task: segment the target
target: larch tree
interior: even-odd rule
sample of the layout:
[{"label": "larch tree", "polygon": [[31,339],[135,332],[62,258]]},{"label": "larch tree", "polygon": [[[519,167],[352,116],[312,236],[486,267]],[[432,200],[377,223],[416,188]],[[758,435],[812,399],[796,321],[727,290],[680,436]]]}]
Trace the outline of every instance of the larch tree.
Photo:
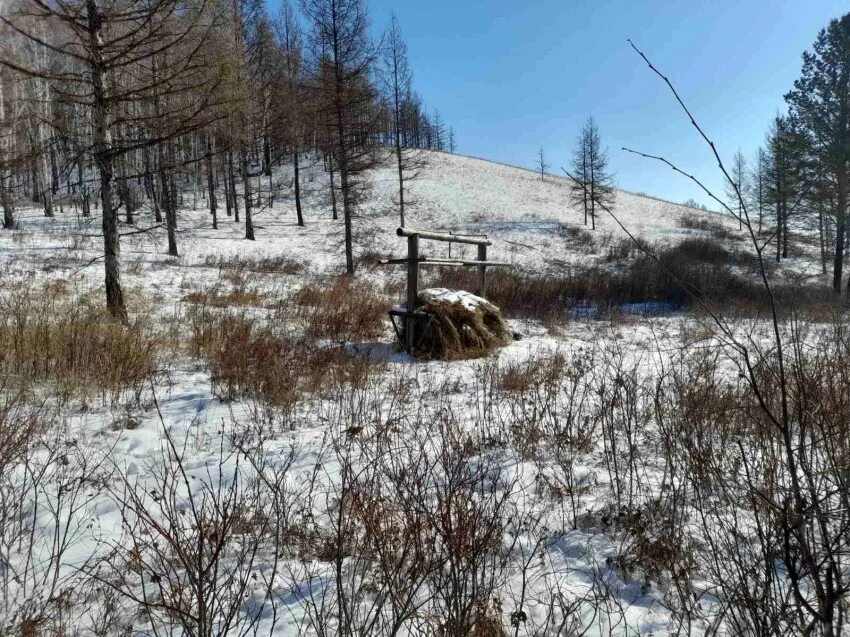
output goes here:
[{"label": "larch tree", "polygon": [[546,160],[544,148],[541,146],[538,152],[536,167],[540,174],[541,181],[544,181],[546,172],[549,170],[550,166]]},{"label": "larch tree", "polygon": [[443,152],[445,149],[446,130],[444,121],[439,111],[438,110],[434,112],[433,124],[432,141],[431,149]]},{"label": "larch tree", "polygon": [[293,169],[293,185],[297,224],[304,227],[301,197],[300,170],[300,155],[305,134],[305,118],[307,111],[304,104],[307,94],[304,85],[303,35],[294,11],[289,0],[283,0],[276,26],[278,45],[282,58],[283,87],[278,117],[283,126],[283,142],[288,147]]},{"label": "larch tree", "polygon": [[592,229],[596,230],[596,214],[600,205],[609,208],[614,205],[615,198],[613,175],[609,172],[607,152],[602,148],[598,127],[591,116],[587,121],[579,137],[572,161],[573,173],[574,178],[570,188],[572,202],[583,210],[585,226],[590,218]]},{"label": "larch tree", "polygon": [[332,157],[338,167],[344,224],[345,265],[347,274],[354,274],[355,268],[353,244],[353,220],[367,188],[366,173],[376,163],[371,142],[375,126],[374,115],[375,92],[371,82],[371,75],[376,56],[376,50],[368,35],[369,24],[365,3],[361,0],[302,0],[302,7],[313,28],[312,44],[316,63],[316,75],[321,91],[321,108],[325,113],[330,132],[329,139],[332,149]]},{"label": "larch tree", "polygon": [[748,184],[745,190],[747,194],[750,205],[756,212],[758,216],[757,227],[758,235],[762,234],[764,218],[768,204],[768,181],[769,158],[764,148],[760,147],[757,152],[755,159],[747,176],[748,180]]},{"label": "larch tree", "polygon": [[850,198],[850,13],[833,21],[819,33],[811,51],[804,52],[801,75],[785,98],[789,105],[792,117],[805,130],[810,141],[813,159],[827,171],[834,186],[833,216],[836,224],[833,269],[833,290],[840,295],[842,288],[843,267],[846,245],[848,196]]},{"label": "larch tree", "polygon": [[731,181],[726,186],[726,193],[729,206],[735,217],[739,222],[739,229],[743,229],[744,211],[742,203],[742,199],[746,193],[747,178],[748,170],[745,156],[739,148],[733,156],[729,174]]},{"label": "larch tree", "polygon": [[[77,130],[86,136],[76,140],[80,149],[91,157],[97,173],[101,199],[106,305],[111,315],[120,320],[127,318],[120,276],[120,241],[118,209],[115,203],[116,166],[121,157],[142,148],[159,145],[201,125],[212,91],[198,89],[209,80],[202,60],[203,34],[215,18],[208,14],[206,4],[176,0],[66,0],[62,2],[43,0],[23,0],[13,13],[0,15],[0,20],[16,37],[5,38],[0,51],[0,63],[24,77],[48,82],[59,103],[77,108],[87,123]],[[14,42],[20,40],[50,56],[55,62],[46,68],[33,63],[33,57],[20,58]],[[137,105],[155,102],[155,96],[171,96],[173,100],[168,110],[152,115]],[[167,60],[167,67],[154,74],[147,72],[157,59]],[[194,99],[177,99],[177,95],[192,90]],[[152,122],[165,124],[164,129],[148,126]]]},{"label": "larch tree", "polygon": [[399,207],[400,226],[405,227],[405,198],[406,184],[417,176],[419,171],[424,167],[424,158],[418,149],[408,147],[404,137],[404,131],[406,127],[404,102],[412,91],[412,73],[409,67],[406,45],[402,37],[398,18],[393,14],[384,37],[384,45],[380,75],[390,110],[392,142],[398,179]]},{"label": "larch tree", "polygon": [[17,109],[15,73],[9,69],[0,67],[0,204],[3,214],[3,228],[10,229],[15,227],[14,206],[11,183],[15,159],[15,147],[17,120]]}]

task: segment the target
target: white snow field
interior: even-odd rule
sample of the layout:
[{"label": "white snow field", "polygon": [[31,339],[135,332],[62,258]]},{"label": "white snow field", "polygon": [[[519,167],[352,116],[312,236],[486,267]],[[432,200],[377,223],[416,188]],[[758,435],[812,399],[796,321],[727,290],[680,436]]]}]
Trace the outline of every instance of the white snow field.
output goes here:
[{"label": "white snow field", "polygon": [[[305,328],[282,301],[309,282],[323,284],[343,270],[341,221],[331,221],[325,174],[317,162],[303,172],[305,227],[297,227],[288,169],[275,172],[276,202],[255,212],[256,241],[245,241],[243,227],[219,211],[220,228],[213,231],[203,197],[184,189],[178,236],[179,258],[165,255],[164,229],[136,232],[156,225],[144,210],[133,228],[122,226],[122,275],[132,314],[145,313],[170,339],[154,377],[126,391],[59,400],[47,383],[40,394],[53,425],[17,475],[23,514],[32,520],[33,549],[5,544],[0,549],[0,596],[6,620],[18,627],[28,608],[45,607],[76,634],[188,634],[187,625],[203,626],[194,634],[335,635],[347,621],[352,635],[454,634],[445,623],[458,603],[504,627],[476,635],[673,635],[687,621],[694,635],[711,628],[715,579],[694,557],[693,590],[683,601],[664,563],[626,566],[641,538],[618,517],[627,506],[646,509],[675,483],[665,471],[649,399],[636,398],[626,439],[611,437],[567,416],[575,410],[625,419],[620,385],[608,387],[605,369],[639,384],[680,362],[685,343],[711,344],[700,317],[628,317],[615,321],[574,320],[546,326],[530,319],[510,322],[524,338],[482,360],[418,363],[393,350],[389,320],[379,336],[341,344],[334,337],[317,336],[315,346],[370,360],[367,380],[328,377],[286,405],[224,390],[209,363],[189,348],[193,292],[241,290],[263,300],[209,309],[271,324],[275,330],[299,337]],[[408,227],[488,235],[493,243],[489,256],[535,272],[603,260],[623,231],[603,212],[592,234],[569,203],[568,180],[468,157],[429,153],[427,166],[410,186]],[[0,233],[0,266],[12,290],[34,289],[48,281],[63,281],[73,294],[100,293],[99,218],[81,219],[71,210],[47,220],[34,210],[20,210],[20,229]],[[373,172],[371,194],[354,223],[361,279],[385,295],[386,309],[402,299],[403,270],[366,267],[377,258],[404,256],[405,242],[396,236],[395,172],[391,166]],[[644,196],[618,191],[615,212],[629,231],[646,240],[673,243],[701,232],[681,227],[682,215],[697,215],[736,232],[738,223],[720,214],[702,212]],[[441,556],[426,575],[397,556],[399,547]],[[787,260],[788,270],[817,276],[817,260],[806,254]],[[381,538],[377,544],[361,542],[349,517]],[[420,530],[410,518],[430,527],[427,547],[407,541]],[[424,254],[447,255],[447,245],[423,247]],[[235,276],[228,267],[237,259],[250,264]],[[556,448],[549,444],[558,434],[574,442]],[[225,533],[229,539],[219,554],[210,549]],[[740,329],[758,335],[759,325],[742,323]],[[562,371],[558,381],[548,381],[547,368]],[[35,485],[39,468],[52,479]],[[289,366],[309,365],[295,354]],[[409,601],[394,596],[411,590]]]}]

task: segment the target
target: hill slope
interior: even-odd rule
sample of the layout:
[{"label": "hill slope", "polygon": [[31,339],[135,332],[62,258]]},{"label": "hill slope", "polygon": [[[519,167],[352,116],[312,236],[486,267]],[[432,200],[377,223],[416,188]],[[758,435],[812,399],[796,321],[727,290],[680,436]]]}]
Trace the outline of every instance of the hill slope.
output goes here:
[{"label": "hill slope", "polygon": [[[548,174],[543,182],[535,172],[475,158],[424,151],[425,165],[408,185],[407,227],[487,235],[494,242],[488,257],[535,270],[568,264],[602,262],[625,236],[616,221],[603,211],[598,218],[596,232],[584,226],[581,212],[570,203],[569,179]],[[268,206],[269,181],[262,177],[263,205],[254,212],[257,241],[244,240],[244,225],[219,212],[219,230],[213,230],[203,193],[184,192],[178,223],[179,261],[167,256],[164,228],[157,227],[147,213],[137,216],[136,227],[123,227],[122,249],[126,283],[178,298],[186,279],[202,273],[196,267],[240,257],[293,260],[315,274],[332,274],[344,271],[342,220],[332,221],[328,176],[319,161],[308,158],[302,172],[303,205],[306,227],[296,226],[290,167],[276,169],[273,179],[274,205]],[[95,288],[101,284],[99,217],[80,218],[72,211],[47,220],[36,210],[21,210],[18,215],[22,229],[14,233],[0,233],[0,254],[5,272],[29,277],[35,268],[52,277],[71,277]],[[618,190],[614,210],[620,222],[636,236],[652,242],[674,243],[706,232],[692,227],[704,224],[738,237],[737,223],[730,217]],[[394,234],[398,224],[396,171],[391,161],[369,174],[370,192],[354,221],[355,254],[361,266],[384,256],[404,256],[405,244]],[[813,273],[817,265],[812,257],[789,259],[782,267]],[[422,247],[426,255],[447,256],[448,245],[430,243]],[[453,246],[453,256],[472,256],[472,246]],[[682,218],[690,218],[692,228],[683,227]],[[190,270],[176,269],[172,265],[194,266]]]}]

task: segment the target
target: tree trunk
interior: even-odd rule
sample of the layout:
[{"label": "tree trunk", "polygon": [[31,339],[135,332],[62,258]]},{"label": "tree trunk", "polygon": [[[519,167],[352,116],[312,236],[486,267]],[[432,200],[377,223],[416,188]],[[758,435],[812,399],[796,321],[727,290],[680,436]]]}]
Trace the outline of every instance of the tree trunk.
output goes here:
[{"label": "tree trunk", "polygon": [[300,191],[300,180],[299,157],[298,149],[296,148],[293,153],[294,183],[294,191],[296,207],[297,222],[299,226],[305,226],[302,211]]},{"label": "tree trunk", "polygon": [[339,159],[340,185],[343,203],[345,258],[347,275],[353,275],[355,270],[354,266],[353,251],[352,222],[352,205],[348,168],[348,160],[346,146],[344,119],[339,104],[337,110],[337,130],[340,153]]},{"label": "tree trunk", "polygon": [[824,212],[823,207],[821,204],[818,211],[819,231],[819,243],[821,256],[822,272],[825,276],[827,273],[827,262],[824,217]]},{"label": "tree trunk", "polygon": [[52,196],[51,188],[48,184],[49,164],[47,153],[42,152],[41,168],[37,170],[35,174],[37,180],[36,187],[39,194],[39,198],[42,203],[45,217],[51,218],[54,217]]},{"label": "tree trunk", "polygon": [[837,295],[841,293],[843,270],[844,248],[846,228],[847,186],[848,188],[846,171],[842,168],[838,173],[836,182],[837,190],[836,228],[834,264],[833,277],[833,288]]},{"label": "tree trunk", "polygon": [[[14,211],[12,203],[12,199],[7,180],[8,178],[6,168],[0,163],[0,205],[3,209],[3,228],[8,229],[13,229],[15,224],[14,219]],[[6,106],[5,95],[3,89],[3,83],[0,81],[0,121],[6,121]],[[0,162],[7,160],[7,142],[4,138],[3,144],[0,148],[2,155],[0,155]],[[11,149],[9,148],[8,155],[11,155]]]},{"label": "tree trunk", "polygon": [[271,149],[269,140],[267,135],[264,132],[263,139],[263,171],[266,176],[271,177],[272,173],[271,158]]},{"label": "tree trunk", "polygon": [[255,240],[254,229],[252,219],[252,211],[251,190],[247,150],[241,151],[241,168],[244,192],[245,224],[245,238],[249,240]]},{"label": "tree trunk", "polygon": [[7,178],[4,169],[0,169],[0,205],[2,205],[3,211],[3,229],[13,229],[15,225],[14,214],[14,210],[11,197],[7,187]]},{"label": "tree trunk", "polygon": [[77,178],[81,209],[81,213],[83,217],[90,217],[90,209],[89,190],[84,178],[84,172],[83,153],[80,151],[77,161]]},{"label": "tree trunk", "polygon": [[207,139],[206,167],[207,171],[207,180],[209,208],[212,219],[212,225],[213,229],[218,229],[217,212],[217,206],[214,171],[213,168],[214,141]]},{"label": "tree trunk", "polygon": [[789,229],[788,218],[789,217],[787,209],[787,202],[783,202],[782,208],[783,208],[782,218],[783,220],[783,237],[782,258],[788,258]]},{"label": "tree trunk", "polygon": [[335,182],[334,175],[334,158],[332,154],[329,159],[329,166],[330,188],[332,207],[332,219],[337,221],[338,217]]},{"label": "tree trunk", "polygon": [[224,156],[222,156],[221,167],[221,173],[224,186],[224,190],[226,214],[228,217],[232,217],[232,205],[229,182],[228,177],[228,173]]},{"label": "tree trunk", "polygon": [[123,321],[128,320],[120,280],[120,241],[116,212],[112,205],[113,160],[108,144],[109,137],[107,120],[108,116],[104,90],[104,73],[98,59],[102,38],[101,30],[102,20],[95,0],[86,0],[90,46],[96,54],[91,66],[92,82],[93,152],[99,173],[101,184],[102,219],[102,229],[104,244],[105,286],[107,309],[114,318]]},{"label": "tree trunk", "polygon": [[397,71],[396,72],[396,78],[394,84],[395,125],[394,129],[395,137],[395,146],[397,161],[397,166],[399,185],[399,204],[400,226],[405,227],[404,181],[403,168],[403,163],[400,126],[400,113]]},{"label": "tree trunk", "polygon": [[176,210],[174,193],[171,192],[169,175],[167,174],[165,169],[166,163],[164,155],[165,150],[160,146],[159,157],[160,169],[159,173],[162,198],[162,206],[165,212],[165,220],[167,232],[167,239],[168,245],[167,252],[169,256],[175,257],[179,256],[176,239]]},{"label": "tree trunk", "polygon": [[228,169],[231,192],[231,198],[234,214],[234,220],[237,224],[240,220],[238,199],[235,178],[235,172],[233,162],[233,154],[230,149],[228,152]]}]

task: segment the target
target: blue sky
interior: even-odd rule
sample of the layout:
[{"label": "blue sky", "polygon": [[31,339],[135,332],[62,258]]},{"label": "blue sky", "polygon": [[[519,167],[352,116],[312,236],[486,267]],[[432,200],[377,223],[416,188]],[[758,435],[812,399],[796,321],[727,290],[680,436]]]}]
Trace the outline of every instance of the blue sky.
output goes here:
[{"label": "blue sky", "polygon": [[460,152],[522,166],[533,166],[538,147],[543,146],[554,169],[565,163],[584,120],[592,114],[598,124],[620,187],[679,201],[692,197],[707,202],[698,189],[665,167],[620,151],[624,145],[667,157],[722,191],[722,180],[708,151],[698,140],[666,88],[625,42],[631,37],[672,81],[715,141],[725,160],[739,147],[750,157],[761,143],[770,120],[783,105],[782,97],[799,74],[802,52],[810,47],[821,27],[850,8],[838,0],[666,0],[368,0],[375,31],[382,29],[395,10],[408,45],[416,86],[431,109],[439,109],[444,119],[455,127]]}]

